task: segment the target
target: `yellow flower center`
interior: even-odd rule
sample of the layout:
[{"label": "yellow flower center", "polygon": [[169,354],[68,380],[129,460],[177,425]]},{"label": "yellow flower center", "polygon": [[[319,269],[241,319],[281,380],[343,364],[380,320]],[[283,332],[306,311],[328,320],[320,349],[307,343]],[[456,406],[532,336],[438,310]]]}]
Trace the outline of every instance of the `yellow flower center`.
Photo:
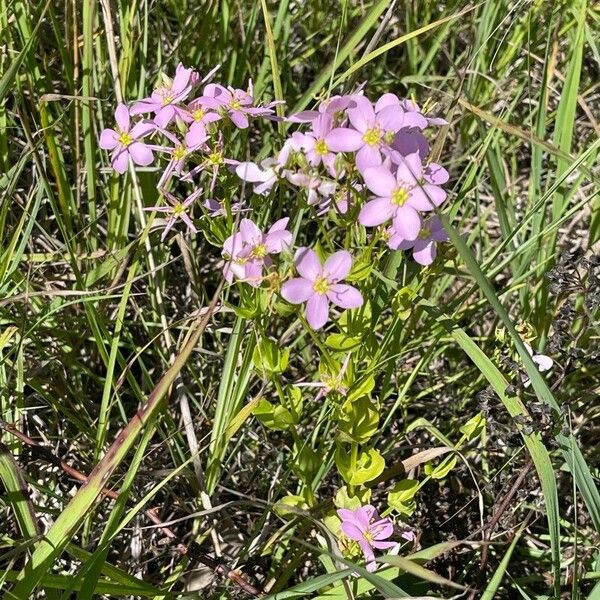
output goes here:
[{"label": "yellow flower center", "polygon": [[321,156],[325,155],[329,153],[329,150],[327,144],[324,139],[319,139],[316,143],[314,148],[316,153]]},{"label": "yellow flower center", "polygon": [[367,530],[363,535],[366,541],[370,544],[374,541],[372,532],[369,530]]},{"label": "yellow flower center", "polygon": [[174,99],[174,95],[173,94],[169,89],[165,88],[162,89],[158,91],[162,97],[162,105],[165,106],[172,103]]},{"label": "yellow flower center", "polygon": [[182,203],[179,203],[174,206],[173,211],[174,215],[178,217],[185,213],[185,208]]},{"label": "yellow flower center", "polygon": [[373,146],[379,144],[381,137],[381,131],[378,127],[374,129],[367,130],[363,137],[363,141],[367,144]]},{"label": "yellow flower center", "polygon": [[268,253],[267,249],[265,245],[261,243],[262,244],[257,244],[253,249],[251,253],[252,258],[264,258]]},{"label": "yellow flower center", "polygon": [[329,284],[328,280],[324,277],[318,277],[315,281],[313,287],[314,291],[319,294],[322,295],[326,294],[329,290]]},{"label": "yellow flower center", "polygon": [[192,118],[196,121],[198,122],[202,120],[206,113],[202,108],[200,108],[195,110],[192,114]]},{"label": "yellow flower center", "polygon": [[209,164],[214,165],[219,165],[223,163],[223,157],[221,153],[217,151],[212,153],[208,156],[208,160]]},{"label": "yellow flower center", "polygon": [[175,148],[173,152],[173,156],[176,160],[180,160],[184,158],[187,154],[187,149],[183,146],[179,146]]},{"label": "yellow flower center", "polygon": [[234,98],[230,101],[229,106],[234,110],[240,110],[241,108],[241,104],[238,99]]},{"label": "yellow flower center", "polygon": [[423,227],[419,233],[418,237],[425,240],[430,238],[431,234],[431,232],[429,228],[425,227]]},{"label": "yellow flower center", "polygon": [[404,188],[397,188],[392,192],[391,199],[392,204],[402,207],[409,198],[409,192]]},{"label": "yellow flower center", "polygon": [[127,132],[121,132],[119,136],[118,140],[121,145],[126,146],[130,145],[133,141],[133,137]]}]

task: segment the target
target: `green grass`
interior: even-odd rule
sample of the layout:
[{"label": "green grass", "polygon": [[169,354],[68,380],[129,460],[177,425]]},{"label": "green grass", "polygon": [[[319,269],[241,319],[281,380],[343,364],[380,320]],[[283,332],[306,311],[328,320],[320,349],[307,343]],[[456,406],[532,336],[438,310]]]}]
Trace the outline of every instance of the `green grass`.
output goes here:
[{"label": "green grass", "polygon": [[[566,253],[599,254],[599,7],[581,0],[497,2],[307,2],[148,0],[37,2],[0,0],[0,415],[90,478],[83,486],[6,430],[0,430],[0,593],[7,598],[69,598],[198,597],[188,590],[205,555],[221,557],[222,567],[210,571],[201,595],[209,599],[252,596],[227,570],[239,567],[244,579],[273,598],[451,597],[448,580],[482,598],[600,597],[600,502],[598,314],[584,262]],[[116,175],[97,143],[100,130],[111,123],[116,102],[144,97],[161,72],[171,73],[179,61],[205,72],[220,63],[217,80],[242,88],[250,77],[263,99],[286,99],[285,114],[310,107],[330,93],[346,92],[365,81],[371,98],[388,91],[429,104],[451,122],[439,134],[433,152],[451,173],[450,198],[443,208],[451,238],[432,267],[422,272],[399,252],[379,261],[379,248],[360,257],[371,270],[358,284],[374,294],[370,312],[357,311],[345,340],[310,335],[293,313],[256,317],[235,287],[221,286],[216,229],[159,240],[151,215],[141,209],[159,202],[153,167]],[[414,514],[403,519],[418,531],[420,545],[373,575],[344,558],[325,524],[342,481],[335,467],[333,401],[314,401],[314,390],[303,388],[299,420],[282,431],[270,431],[251,412],[262,397],[296,411],[289,384],[315,378],[318,365],[336,370],[346,357],[334,344],[347,343],[353,358],[350,394],[370,394],[379,403],[374,444],[387,463],[371,493],[381,500],[404,477],[420,480]],[[227,194],[243,193],[262,226],[289,213],[298,243],[313,243],[315,231],[304,227],[309,214],[289,193],[276,191],[268,202],[229,185]],[[240,160],[273,155],[288,132],[288,124],[263,122],[250,135],[236,134],[230,145]],[[480,573],[482,531],[530,455],[535,468],[492,534],[487,569]],[[520,337],[528,327],[536,350],[551,347],[568,301],[576,311],[551,354],[556,366],[548,376],[540,376]],[[278,379],[255,367],[266,337],[291,352],[289,363]],[[565,261],[583,277],[582,284],[554,293],[545,274]],[[402,463],[415,452],[442,445],[452,452],[407,469]],[[471,438],[461,428],[482,410],[488,421],[484,433]],[[173,540],[146,518],[149,507],[171,524]],[[318,234],[326,254],[339,246],[321,223]],[[521,379],[512,362],[519,358],[532,386],[511,390]],[[118,501],[102,498],[103,485],[121,493]],[[294,496],[297,506],[284,512],[281,501]]]}]

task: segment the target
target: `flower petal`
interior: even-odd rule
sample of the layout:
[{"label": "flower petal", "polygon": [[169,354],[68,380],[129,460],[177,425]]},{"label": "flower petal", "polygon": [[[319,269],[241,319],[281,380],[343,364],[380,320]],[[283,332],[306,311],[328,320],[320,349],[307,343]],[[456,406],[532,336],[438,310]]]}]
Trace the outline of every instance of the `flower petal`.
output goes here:
[{"label": "flower petal", "polygon": [[245,266],[245,278],[249,283],[255,287],[259,286],[262,279],[263,264],[262,261],[249,261]]},{"label": "flower petal", "polygon": [[538,355],[533,355],[532,360],[538,365],[539,371],[543,372],[548,370],[552,368],[553,364],[553,359],[545,355],[540,354]]},{"label": "flower petal", "polygon": [[264,241],[264,243],[267,249],[268,253],[273,254],[281,252],[292,244],[292,233],[286,230],[276,230],[266,234]]},{"label": "flower petal", "polygon": [[313,282],[320,274],[322,270],[321,262],[314,251],[308,248],[299,248],[296,253],[295,258],[295,264],[299,274],[303,277]]},{"label": "flower petal", "polygon": [[363,133],[374,125],[375,121],[375,114],[372,103],[365,96],[355,96],[347,111],[348,116],[351,123],[357,130]]},{"label": "flower petal", "polygon": [[364,533],[354,522],[344,521],[341,524],[341,529],[344,534],[349,538],[356,541],[364,540]]},{"label": "flower petal", "polygon": [[375,108],[375,112],[378,113],[384,108],[390,106],[397,107],[401,107],[399,98],[395,94],[391,93],[385,93],[378,99]]},{"label": "flower petal", "polygon": [[135,164],[142,166],[150,165],[153,161],[153,154],[151,149],[144,144],[140,142],[133,142],[128,148],[129,153],[130,153]]},{"label": "flower petal", "polygon": [[111,150],[119,145],[119,135],[114,129],[106,128],[101,132],[99,144],[102,149],[107,150]]},{"label": "flower petal", "polygon": [[179,63],[176,69],[176,74],[171,86],[171,90],[176,94],[179,94],[185,89],[189,82],[192,74],[192,68],[185,68],[183,64]]},{"label": "flower petal", "polygon": [[204,125],[200,122],[194,122],[190,127],[185,137],[185,141],[186,145],[190,148],[196,148],[202,145],[208,138]]},{"label": "flower petal", "polygon": [[357,308],[362,305],[364,301],[362,295],[355,287],[345,284],[334,284],[330,289],[327,295],[332,302],[340,308],[349,309]]},{"label": "flower petal", "polygon": [[233,234],[226,239],[223,244],[223,248],[224,252],[230,256],[234,257],[238,256],[244,246],[241,234],[239,232],[237,233]]},{"label": "flower petal", "polygon": [[245,129],[249,127],[249,122],[246,114],[240,111],[236,110],[230,110],[229,115],[231,120],[237,127],[241,129]]},{"label": "flower petal", "polygon": [[424,266],[430,265],[434,261],[436,254],[436,245],[434,241],[429,241],[429,242],[415,247],[413,250],[413,259],[418,263]]},{"label": "flower petal", "polygon": [[262,232],[252,220],[245,218],[240,221],[239,229],[244,243],[254,245],[262,242],[263,236]]},{"label": "flower petal", "polygon": [[372,542],[372,547],[378,549],[388,549],[394,547],[398,545],[397,542],[389,541],[380,541],[376,540]]},{"label": "flower petal", "polygon": [[306,307],[306,319],[311,327],[316,330],[324,326],[328,319],[329,307],[327,296],[314,293],[308,300]]},{"label": "flower petal", "polygon": [[125,173],[128,167],[129,159],[129,152],[123,148],[119,149],[118,148],[113,152],[112,159],[112,165],[115,171],[121,174]]},{"label": "flower petal", "polygon": [[372,200],[363,206],[360,212],[358,219],[360,224],[370,227],[379,225],[389,220],[394,215],[394,207],[390,201],[389,196]]},{"label": "flower petal", "polygon": [[399,105],[397,106],[385,106],[377,115],[377,121],[383,130],[387,132],[388,131],[397,132],[404,126],[404,113]]},{"label": "flower petal", "polygon": [[330,282],[335,282],[344,279],[350,272],[352,264],[352,257],[350,253],[344,250],[341,250],[328,257],[323,266],[323,272]]},{"label": "flower petal", "polygon": [[136,140],[144,137],[156,130],[156,126],[153,122],[144,120],[135,124],[130,133],[134,140]]},{"label": "flower petal", "polygon": [[411,130],[402,130],[397,133],[392,144],[393,148],[405,156],[411,153],[417,152],[423,159],[429,154],[429,144],[426,137],[417,129]]},{"label": "flower petal", "polygon": [[259,166],[252,162],[241,162],[236,167],[235,172],[242,180],[253,183],[266,181],[271,176],[267,171],[263,171]]},{"label": "flower petal", "polygon": [[281,231],[285,230],[289,221],[289,217],[285,217],[285,218],[280,219],[277,221],[269,228],[268,233],[271,233],[277,231]]},{"label": "flower petal", "polygon": [[362,147],[364,144],[361,133],[355,130],[347,128],[337,128],[330,131],[325,140],[329,149],[334,152],[350,152],[355,151]]},{"label": "flower petal", "polygon": [[374,167],[370,167],[363,172],[363,177],[368,189],[378,196],[389,197],[397,185],[396,180],[390,171],[386,168],[382,166],[378,166]]},{"label": "flower petal", "polygon": [[171,104],[163,106],[157,111],[153,120],[156,125],[161,128],[166,128],[167,126],[175,116],[175,109]]},{"label": "flower petal", "polygon": [[124,103],[119,103],[115,111],[115,119],[119,129],[122,132],[129,132],[130,126],[130,115],[129,110]]},{"label": "flower petal", "polygon": [[435,163],[430,163],[426,168],[424,172],[424,177],[427,182],[437,185],[442,185],[446,183],[449,179],[449,174],[447,170],[439,164]]},{"label": "flower petal", "polygon": [[312,282],[304,278],[294,278],[285,282],[282,286],[281,291],[281,295],[284,299],[293,304],[299,304],[305,302],[315,293]]},{"label": "flower petal", "polygon": [[407,240],[414,240],[417,238],[421,228],[421,220],[419,215],[415,209],[405,204],[403,207],[399,207],[394,218],[393,227],[399,234]]}]

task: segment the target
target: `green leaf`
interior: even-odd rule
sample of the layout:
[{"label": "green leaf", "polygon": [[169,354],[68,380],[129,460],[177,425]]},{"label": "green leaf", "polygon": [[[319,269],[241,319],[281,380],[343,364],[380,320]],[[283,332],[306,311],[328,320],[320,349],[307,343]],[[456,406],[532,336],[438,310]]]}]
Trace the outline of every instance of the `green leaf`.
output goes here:
[{"label": "green leaf", "polygon": [[419,484],[418,480],[410,479],[406,479],[396,484],[388,494],[388,503],[390,507],[401,514],[409,516],[413,513],[416,506],[415,503],[414,498],[419,489]]},{"label": "green leaf", "polygon": [[268,338],[262,338],[255,347],[252,357],[253,363],[257,370],[262,371],[268,374],[277,373],[282,373],[288,366],[290,350],[288,349],[281,351],[275,341]]},{"label": "green leaf", "polygon": [[4,484],[5,492],[4,497],[13,510],[17,522],[23,538],[28,539],[35,538],[40,535],[40,531],[33,505],[30,499],[26,483],[19,466],[13,457],[9,449],[4,444],[0,443],[0,481]]},{"label": "green leaf", "polygon": [[376,404],[367,397],[364,396],[353,402],[349,400],[344,403],[340,410],[339,435],[341,440],[347,442],[366,443],[377,431],[379,420],[379,412]]},{"label": "green leaf", "polygon": [[344,333],[338,333],[336,334],[331,334],[326,338],[325,343],[331,349],[338,352],[351,352],[356,350],[361,346],[362,342],[361,337],[351,337]]},{"label": "green leaf", "polygon": [[353,496],[349,496],[347,486],[342,486],[336,494],[333,501],[335,506],[338,508],[352,509],[353,510],[361,506],[369,503],[372,495],[372,490],[369,488],[360,489],[355,491]]},{"label": "green leaf", "polygon": [[375,378],[371,375],[360,380],[351,386],[346,397],[349,402],[353,402],[355,400],[364,396],[369,396],[375,386]]},{"label": "green leaf", "polygon": [[481,435],[485,428],[486,424],[486,420],[481,413],[479,413],[473,417],[464,425],[459,429],[467,438],[470,441]]},{"label": "green leaf", "polygon": [[427,475],[434,479],[442,479],[447,476],[450,471],[455,467],[458,460],[456,456],[445,458],[438,466],[434,467],[429,463],[425,465],[424,470]]},{"label": "green leaf", "polygon": [[437,585],[442,585],[463,590],[468,589],[457,583],[453,582],[422,566],[415,562],[413,562],[408,558],[397,556],[384,556],[375,560],[378,562],[393,565],[399,568],[403,571],[421,579]]},{"label": "green leaf", "polygon": [[344,480],[351,485],[361,485],[372,480],[377,478],[383,471],[385,467],[385,461],[383,457],[377,450],[372,448],[360,453],[356,462],[356,465],[352,466],[351,454],[344,449],[341,445],[338,445],[335,455],[335,462]]},{"label": "green leaf", "polygon": [[295,424],[295,419],[291,412],[286,408],[280,405],[275,405],[263,398],[261,398],[255,407],[252,412],[261,423],[270,429],[275,430],[287,430],[291,425]]}]

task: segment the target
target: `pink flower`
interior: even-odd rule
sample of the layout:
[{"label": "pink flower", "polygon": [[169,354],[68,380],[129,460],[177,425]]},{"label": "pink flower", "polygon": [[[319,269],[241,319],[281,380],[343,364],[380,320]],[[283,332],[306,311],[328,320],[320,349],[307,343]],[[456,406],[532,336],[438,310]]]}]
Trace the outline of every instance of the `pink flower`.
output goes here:
[{"label": "pink flower", "polygon": [[389,247],[393,249],[405,250],[413,248],[412,257],[418,263],[424,266],[430,265],[434,260],[436,256],[436,243],[448,241],[448,236],[437,216],[431,216],[423,225],[416,240],[406,240],[392,228],[391,232],[392,234],[388,242]]},{"label": "pink flower", "polygon": [[363,206],[359,215],[359,222],[366,226],[377,226],[393,218],[393,229],[406,240],[415,240],[421,228],[421,220],[418,211],[431,211],[445,200],[446,194],[442,188],[430,183],[423,182],[423,168],[418,154],[414,153],[405,157],[398,157],[400,162],[394,174],[383,166],[367,168],[363,175],[366,185],[377,197]]},{"label": "pink flower", "polygon": [[307,302],[306,309],[306,317],[309,324],[313,329],[318,329],[324,326],[328,319],[330,302],[343,309],[357,308],[363,304],[362,294],[354,286],[338,283],[347,277],[350,272],[352,264],[352,258],[348,251],[339,251],[330,256],[322,266],[315,252],[307,248],[299,248],[296,253],[295,260],[296,267],[301,277],[292,279],[284,283],[281,290],[281,294],[284,299],[293,304]]},{"label": "pink flower", "polygon": [[212,192],[216,184],[217,178],[221,168],[225,165],[237,164],[237,161],[232,160],[225,157],[223,152],[224,144],[222,135],[220,135],[217,141],[211,146],[204,144],[200,147],[205,157],[199,165],[190,170],[187,174],[181,178],[185,181],[191,180],[198,174],[208,170],[212,171],[212,176],[209,190]]},{"label": "pink flower", "polygon": [[[550,370],[553,366],[553,359],[546,355],[540,354],[535,354],[532,346],[528,343],[524,341],[524,344],[533,361],[537,365],[539,372],[544,372]],[[520,375],[525,388],[528,388],[531,384],[531,380],[524,373]]]},{"label": "pink flower", "polygon": [[333,116],[343,113],[351,104],[355,98],[363,94],[351,94],[341,96],[337,95],[321,102],[317,110],[307,110],[296,113],[288,117],[287,121],[295,123],[305,123],[313,121],[325,112]]},{"label": "pink flower", "polygon": [[357,168],[362,174],[367,167],[377,166],[382,163],[381,149],[387,146],[392,141],[394,134],[404,126],[404,112],[399,106],[391,105],[383,107],[376,113],[372,104],[365,96],[356,96],[347,111],[350,122],[354,129],[334,130],[337,142],[334,149],[341,151],[358,151],[355,158]]},{"label": "pink flower", "polygon": [[186,115],[185,109],[177,105],[185,100],[191,91],[193,86],[192,68],[186,69],[181,63],[177,66],[175,77],[169,84],[157,87],[150,96],[139,101],[134,104],[131,111],[132,115],[143,113],[151,112],[155,113],[154,120],[157,126],[164,128],[173,120],[176,115],[184,119]]},{"label": "pink flower", "polygon": [[130,120],[130,112],[125,104],[121,103],[116,107],[115,116],[117,130],[106,128],[101,132],[99,145],[103,149],[112,151],[111,161],[113,168],[122,175],[127,169],[130,155],[134,163],[141,166],[146,166],[152,163],[154,157],[151,149],[144,144],[138,141],[155,130],[154,124],[142,121],[131,127]]},{"label": "pink flower", "polygon": [[240,221],[239,232],[233,234],[226,239],[223,245],[223,253],[227,260],[224,269],[224,274],[227,281],[232,282],[234,276],[245,280],[253,286],[258,286],[262,278],[264,268],[272,265],[271,255],[278,254],[291,245],[292,235],[286,228],[289,218],[283,218],[273,224],[267,233],[263,233],[252,220],[245,218]]},{"label": "pink flower", "polygon": [[222,254],[225,259],[225,263],[223,269],[225,279],[228,283],[232,283],[234,278],[245,279],[245,267],[246,259],[240,256],[244,246],[241,234],[242,233],[238,232],[231,235],[224,241],[223,246]]},{"label": "pink flower", "polygon": [[202,138],[196,138],[196,144],[190,146],[187,136],[185,141],[181,142],[175,135],[168,131],[160,129],[163,135],[169,139],[174,145],[173,147],[165,147],[161,149],[171,155],[171,159],[160,179],[157,187],[161,189],[165,186],[173,171],[179,175],[181,175],[189,156],[199,149],[208,138],[206,135]]},{"label": "pink flower", "polygon": [[278,180],[278,162],[271,158],[262,161],[260,166],[252,162],[240,162],[235,169],[236,174],[243,180],[251,183],[255,183],[254,192],[260,195],[267,195]]},{"label": "pink flower", "polygon": [[292,234],[286,228],[290,218],[284,218],[275,222],[267,232],[263,233],[251,219],[242,219],[239,226],[243,247],[239,254],[240,258],[246,261],[245,278],[250,284],[255,286],[259,285],[262,278],[263,268],[271,266],[272,262],[270,255],[281,253],[286,248],[290,247],[292,240]]},{"label": "pink flower", "polygon": [[374,549],[388,549],[398,545],[393,541],[385,541],[393,535],[394,529],[392,521],[388,518],[380,518],[375,508],[371,505],[365,505],[354,510],[346,509],[338,509],[337,513],[341,520],[341,529],[345,536],[358,543],[367,561],[367,570],[373,572],[376,568]]},{"label": "pink flower", "polygon": [[204,96],[200,99],[205,103],[209,104],[212,98],[215,108],[220,107],[224,109],[234,124],[239,128],[244,129],[249,126],[248,116],[266,116],[270,115],[274,112],[271,107],[278,103],[274,102],[264,107],[258,107],[254,106],[254,102],[251,83],[249,86],[249,91],[245,91],[240,89],[228,88],[218,84],[208,84],[204,91]]},{"label": "pink flower", "polygon": [[[227,215],[227,210],[223,204],[223,201],[220,201],[210,198],[206,199],[203,205],[209,212],[209,216],[213,218]],[[236,214],[240,212],[246,212],[252,209],[245,208],[242,202],[233,202],[230,208],[231,214]]]},{"label": "pink flower", "polygon": [[170,215],[167,220],[160,240],[163,241],[168,233],[180,218],[186,225],[191,233],[196,234],[197,230],[191,218],[187,213],[187,210],[192,204],[202,193],[202,189],[198,189],[188,196],[184,202],[180,202],[174,195],[167,191],[161,191],[170,204],[169,206],[155,206],[143,208],[146,211],[154,211]]},{"label": "pink flower", "polygon": [[[340,128],[333,130],[333,118],[331,114],[327,113],[322,113],[312,121],[312,130],[305,134],[299,134],[294,140],[300,144],[310,165],[315,167],[323,163],[332,177],[336,177],[335,160],[336,157],[335,150],[338,146],[338,140],[340,133],[346,131]],[[333,131],[337,132],[332,135]]]},{"label": "pink flower", "polygon": [[303,172],[293,173],[287,172],[287,180],[293,185],[305,188],[308,192],[307,201],[309,205],[320,204],[330,198],[335,192],[337,186],[335,181],[330,180],[314,175],[310,175]]},{"label": "pink flower", "polygon": [[422,132],[425,127],[429,125],[444,125],[448,122],[440,118],[430,118],[423,115],[419,107],[413,102],[407,99],[401,100],[394,94],[384,94],[377,102],[376,109],[386,106],[399,106],[404,112],[404,121],[402,129],[397,132],[391,145],[392,148],[404,156],[415,152],[419,154],[421,159],[425,159],[429,152],[429,142]]}]

